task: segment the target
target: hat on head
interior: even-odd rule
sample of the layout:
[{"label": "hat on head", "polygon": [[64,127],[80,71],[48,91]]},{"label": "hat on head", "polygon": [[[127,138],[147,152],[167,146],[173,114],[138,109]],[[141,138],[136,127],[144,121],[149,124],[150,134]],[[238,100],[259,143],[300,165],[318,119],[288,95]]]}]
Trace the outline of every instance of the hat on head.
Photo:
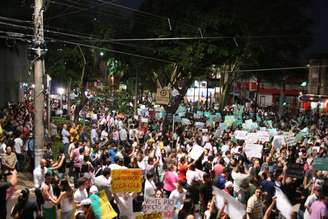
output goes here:
[{"label": "hat on head", "polygon": [[234,184],[230,181],[227,181],[225,184],[225,188],[232,187],[233,185]]},{"label": "hat on head", "polygon": [[83,206],[91,205],[92,202],[91,199],[87,198],[89,199],[86,199],[82,200],[80,204]]}]

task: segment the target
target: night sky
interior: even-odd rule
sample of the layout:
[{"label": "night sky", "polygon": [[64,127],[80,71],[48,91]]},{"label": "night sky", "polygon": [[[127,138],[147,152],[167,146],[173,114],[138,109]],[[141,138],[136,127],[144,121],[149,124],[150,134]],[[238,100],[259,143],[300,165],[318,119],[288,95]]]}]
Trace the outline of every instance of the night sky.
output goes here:
[{"label": "night sky", "polygon": [[[311,31],[313,35],[313,40],[310,46],[305,51],[306,56],[310,56],[313,54],[328,54],[328,0],[310,0],[308,4],[309,6],[308,11],[309,15],[312,20],[313,24],[312,23]],[[129,7],[138,8],[142,4],[143,0],[121,0],[117,3],[123,4]]]},{"label": "night sky", "polygon": [[312,45],[307,49],[306,53],[311,54],[317,54],[324,53],[328,54],[328,1],[326,0],[312,0],[310,4],[310,8],[309,9],[310,15],[313,20],[313,28],[312,26],[313,40]]}]

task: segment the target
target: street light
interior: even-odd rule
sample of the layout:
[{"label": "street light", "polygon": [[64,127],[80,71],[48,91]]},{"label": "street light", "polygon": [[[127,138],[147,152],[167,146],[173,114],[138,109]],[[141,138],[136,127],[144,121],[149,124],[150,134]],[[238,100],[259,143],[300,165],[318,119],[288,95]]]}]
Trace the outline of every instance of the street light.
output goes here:
[{"label": "street light", "polygon": [[104,52],[100,52],[100,56],[104,56]]}]

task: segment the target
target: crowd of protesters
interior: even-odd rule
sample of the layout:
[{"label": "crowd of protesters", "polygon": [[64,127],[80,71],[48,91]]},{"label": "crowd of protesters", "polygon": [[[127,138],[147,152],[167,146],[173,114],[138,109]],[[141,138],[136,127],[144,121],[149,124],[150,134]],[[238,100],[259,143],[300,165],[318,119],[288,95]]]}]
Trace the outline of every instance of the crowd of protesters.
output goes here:
[{"label": "crowd of protesters", "polygon": [[[53,156],[51,143],[47,145],[44,157],[38,166],[33,167],[33,151],[34,146],[31,108],[26,104],[12,104],[0,112],[0,140],[1,166],[4,183],[0,187],[0,204],[4,204],[10,195],[10,188],[16,184],[16,171],[24,171],[33,168],[34,190],[36,201],[31,201],[28,189],[22,190],[17,203],[11,211],[11,216],[15,218],[43,218],[48,219],[59,218],[95,218],[91,205],[90,195],[105,189],[109,201],[118,215],[117,218],[135,218],[136,212],[142,212],[144,199],[152,197],[173,199],[176,203],[173,218],[183,219],[202,218],[206,219],[219,218],[231,218],[227,210],[227,199],[219,208],[213,190],[213,186],[230,195],[244,205],[246,218],[253,219],[286,218],[277,207],[276,187],[281,189],[287,197],[290,203],[297,206],[287,218],[302,218],[321,219],[328,218],[328,175],[326,171],[316,170],[313,166],[314,160],[319,157],[323,158],[327,157],[328,134],[328,117],[312,113],[286,114],[280,118],[275,112],[266,109],[257,109],[258,126],[266,126],[266,121],[271,120],[273,126],[279,131],[297,133],[302,129],[308,127],[309,135],[298,141],[294,147],[288,147],[286,143],[277,148],[272,145],[272,141],[263,143],[264,147],[261,158],[247,157],[244,150],[245,142],[234,139],[234,131],[242,128],[238,126],[230,126],[223,130],[219,128],[226,115],[233,114],[233,106],[226,107],[221,113],[221,121],[217,121],[214,126],[203,128],[196,127],[194,122],[203,122],[204,118],[195,118],[189,112],[191,124],[176,123],[173,129],[164,127],[163,122],[148,114],[146,120],[127,115],[111,112],[104,106],[88,111],[91,127],[90,131],[83,125],[71,122],[57,128],[55,124],[51,125],[48,141],[52,142],[59,138],[62,144],[58,158]],[[144,178],[142,192],[138,193],[124,193],[116,194],[111,191],[111,170],[137,168],[142,169]],[[303,177],[290,177],[286,172],[290,163],[296,163],[302,166]],[[188,154],[195,145],[205,148],[203,154],[194,161]],[[243,121],[254,118],[252,106],[246,106],[242,114]],[[6,212],[1,211],[0,219]]]}]

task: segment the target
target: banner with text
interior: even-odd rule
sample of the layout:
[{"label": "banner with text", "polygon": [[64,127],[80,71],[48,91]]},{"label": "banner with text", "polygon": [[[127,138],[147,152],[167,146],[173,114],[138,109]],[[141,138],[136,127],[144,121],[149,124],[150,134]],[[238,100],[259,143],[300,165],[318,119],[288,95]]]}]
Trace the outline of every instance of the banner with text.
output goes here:
[{"label": "banner with text", "polygon": [[116,193],[117,192],[141,192],[142,190],[142,170],[140,169],[115,169],[111,171],[111,178],[112,178],[111,182],[112,192]]}]

